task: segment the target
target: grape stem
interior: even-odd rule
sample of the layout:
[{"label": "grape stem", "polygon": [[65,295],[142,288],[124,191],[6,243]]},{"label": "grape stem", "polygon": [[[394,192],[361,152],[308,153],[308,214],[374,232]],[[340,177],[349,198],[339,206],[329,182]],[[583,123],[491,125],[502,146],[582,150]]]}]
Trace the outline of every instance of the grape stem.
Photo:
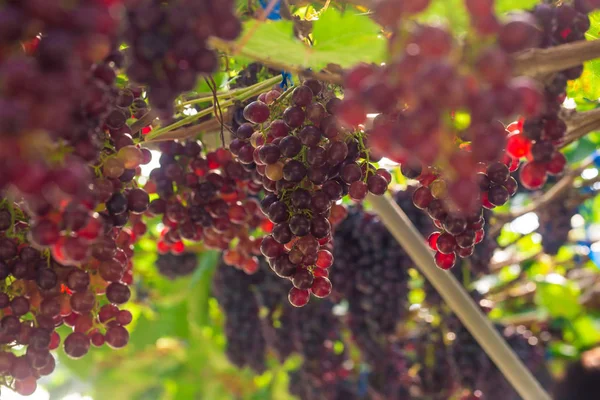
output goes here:
[{"label": "grape stem", "polygon": [[133,136],[135,134],[144,128],[149,125],[158,117],[157,113],[150,109],[148,112],[139,119],[132,124],[130,128]]},{"label": "grape stem", "polygon": [[146,140],[140,144],[148,148],[153,148],[156,143],[164,141],[175,140],[183,140],[195,137],[202,133],[214,132],[218,132],[221,123],[215,118],[211,118],[211,119],[190,127],[182,128],[171,131],[151,140]]},{"label": "grape stem", "polygon": [[[193,115],[188,116],[170,125],[154,130],[147,135],[145,139],[147,141],[153,141],[161,136],[178,128],[180,128],[214,112],[213,106],[208,108],[204,109]],[[223,108],[234,105],[238,101],[244,101],[259,94],[268,89],[274,84],[281,80],[280,76],[274,77],[249,87],[250,89],[229,100],[223,102],[220,106]]]},{"label": "grape stem", "polygon": [[404,249],[452,310],[458,317],[503,374],[521,396],[526,400],[550,400],[550,397],[503,339],[491,323],[452,274],[437,267],[425,240],[399,206],[388,196],[377,196],[369,195],[369,201],[376,213],[380,216],[381,220],[397,241]]},{"label": "grape stem", "polygon": [[540,197],[535,201],[526,206],[514,211],[506,213],[499,213],[495,214],[496,221],[491,226],[488,234],[493,236],[499,233],[504,224],[528,213],[536,211],[550,204],[556,200],[567,190],[571,188],[576,178],[580,176],[583,171],[593,165],[594,161],[593,157],[590,157],[582,162],[580,166],[569,171],[559,181]]},{"label": "grape stem", "polygon": [[594,40],[588,41],[582,40],[545,49],[534,48],[526,50],[515,55],[514,60],[513,72],[515,76],[523,76],[538,77],[543,76],[581,65],[583,62],[595,59],[600,57],[600,40]]}]

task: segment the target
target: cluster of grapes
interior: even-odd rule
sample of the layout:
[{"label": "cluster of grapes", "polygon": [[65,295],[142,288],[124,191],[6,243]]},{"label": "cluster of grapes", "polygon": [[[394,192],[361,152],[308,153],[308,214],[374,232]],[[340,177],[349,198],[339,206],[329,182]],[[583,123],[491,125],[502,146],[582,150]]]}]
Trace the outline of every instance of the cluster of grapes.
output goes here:
[{"label": "cluster of grapes", "polygon": [[[457,319],[449,316],[445,321],[446,325],[450,328],[454,338],[448,349],[458,385],[462,388],[468,389],[473,393],[480,390],[485,399],[505,398],[514,400],[519,398],[514,390],[494,364],[471,335]],[[508,344],[529,370],[536,374],[543,374],[544,349],[536,337],[529,331],[522,326],[516,327],[508,327],[496,326]]]},{"label": "cluster of grapes", "polygon": [[165,254],[159,254],[156,263],[156,265],[160,274],[170,279],[174,279],[180,277],[189,275],[198,267],[198,260],[195,253],[187,252],[180,254],[173,254],[169,253]]},{"label": "cluster of grapes", "polygon": [[342,342],[341,324],[332,311],[333,303],[327,300],[321,300],[301,309],[295,309],[288,306],[288,312],[292,314],[293,325],[291,330],[296,352],[303,356],[304,361],[298,372],[304,378],[290,384],[290,392],[304,399],[334,399],[340,388],[339,384],[347,379],[352,369],[351,363],[346,363],[347,357],[344,345],[341,351],[336,351],[336,342]]},{"label": "cluster of grapes", "polygon": [[[415,204],[428,212],[441,231],[433,235],[429,241],[436,254],[436,263],[440,268],[449,269],[455,264],[457,257],[468,257],[484,236],[481,206],[489,209],[505,204],[516,191],[517,183],[509,174],[518,168],[522,149],[517,149],[517,141],[524,137],[513,130],[522,129],[519,124],[510,124],[510,134],[499,121],[521,113],[530,121],[557,111],[554,102],[559,94],[563,95],[566,79],[558,77],[563,83],[553,96],[542,93],[534,82],[524,77],[512,78],[511,54],[543,44],[544,37],[531,13],[515,14],[501,24],[494,15],[493,1],[466,1],[473,28],[478,34],[495,38],[495,43],[478,51],[467,68],[458,69],[452,62],[453,39],[449,32],[437,27],[420,25],[411,30],[396,26],[402,17],[422,10],[428,6],[428,1],[417,2],[414,7],[399,7],[392,1],[380,1],[373,17],[397,34],[392,35],[390,45],[393,61],[383,66],[361,64],[348,71],[344,80],[345,97],[338,109],[338,118],[348,126],[371,125],[367,130],[370,145],[388,157],[401,163],[403,173],[409,178],[418,179],[423,186],[415,193]],[[536,158],[543,157],[544,177],[547,166],[552,171],[562,171],[565,160],[549,140],[535,147]],[[559,27],[552,21],[550,35],[563,32],[566,26],[581,25],[578,29],[582,32],[587,28],[582,16],[573,15],[571,19],[562,18]],[[547,124],[551,135],[564,135],[564,123],[555,118]],[[526,185],[533,186],[532,168],[537,164],[528,163],[521,172]],[[470,121],[465,127],[458,118],[459,113],[469,113]],[[380,113],[371,124],[367,120],[367,113]],[[570,34],[570,40],[577,40],[581,35]]]},{"label": "cluster of grapes", "polygon": [[[512,124],[511,134],[508,139],[507,152],[516,158],[526,157],[527,161],[520,169],[520,180],[524,187],[531,190],[539,189],[546,183],[547,175],[558,175],[562,173],[566,164],[566,159],[563,154],[558,151],[567,129],[566,124],[560,117],[561,106],[566,97],[566,87],[569,80],[577,79],[583,73],[583,64],[560,72],[553,76],[551,80],[545,84],[543,99],[544,103],[543,112]],[[578,2],[573,6],[564,3],[557,7],[546,4],[541,4],[535,7],[531,13],[543,31],[541,47],[545,48],[581,40],[585,40],[585,32],[590,28],[590,22],[587,14],[592,8],[585,2]]]},{"label": "cluster of grapes", "polygon": [[485,237],[485,221],[483,209],[491,209],[504,204],[516,193],[518,186],[517,181],[509,174],[518,167],[518,161],[506,156],[504,162],[493,162],[476,174],[478,186],[477,192],[471,193],[472,197],[480,199],[482,205],[476,211],[466,212],[452,207],[452,202],[449,198],[447,182],[435,168],[429,168],[425,170],[402,166],[401,170],[406,177],[418,180],[421,185],[413,194],[413,201],[416,207],[426,211],[440,231],[432,233],[427,239],[430,248],[436,252],[435,257],[436,265],[443,269],[449,269],[454,266],[458,257],[465,258],[474,254],[475,245],[483,241]]},{"label": "cluster of grapes", "polygon": [[311,293],[317,297],[327,297],[331,291],[331,283],[327,277],[327,269],[333,264],[333,258],[326,246],[330,241],[332,224],[339,222],[345,215],[345,208],[334,204],[347,194],[356,201],[362,201],[369,192],[379,195],[384,193],[392,176],[385,170],[378,170],[371,164],[376,158],[370,154],[365,145],[363,132],[343,130],[338,124],[335,116],[340,100],[334,97],[333,93],[316,80],[306,80],[303,84],[284,94],[277,90],[272,90],[259,96],[258,100],[246,106],[243,116],[250,122],[242,124],[235,132],[235,138],[230,145],[230,151],[244,164],[256,163],[256,172],[260,175],[264,189],[268,194],[261,200],[261,208],[274,225],[271,234],[264,238],[261,245],[261,253],[266,257],[277,275],[291,280],[294,286],[289,292],[289,301],[296,306],[303,306],[309,301]]},{"label": "cluster of grapes", "polygon": [[120,5],[110,5],[103,1],[74,1],[67,6],[57,2],[41,5],[36,1],[27,0],[20,2],[5,2],[0,8],[2,27],[0,42],[0,135],[2,142],[0,153],[0,191],[12,183],[21,193],[34,198],[36,204],[45,201],[59,201],[58,196],[85,186],[90,183],[83,171],[85,162],[95,160],[103,144],[103,122],[107,115],[111,94],[110,70],[103,61],[114,58],[111,50],[116,39],[118,23],[115,17],[120,11]]},{"label": "cluster of grapes", "polygon": [[129,52],[130,64],[127,69],[127,75],[133,81],[148,85],[148,95],[151,106],[159,112],[167,120],[171,118],[174,110],[173,103],[176,97],[183,92],[192,90],[195,86],[198,73],[209,74],[215,71],[219,65],[216,53],[207,47],[207,41],[210,36],[215,36],[225,40],[234,40],[241,33],[241,23],[234,12],[235,1],[231,0],[177,0],[166,3],[158,0],[137,0],[130,3],[127,9],[128,26],[124,38],[130,44]]},{"label": "cluster of grapes", "polygon": [[412,361],[419,364],[420,366],[416,382],[420,392],[424,395],[436,400],[441,400],[450,398],[450,394],[457,390],[457,384],[455,378],[454,365],[451,358],[451,355],[444,342],[443,334],[439,329],[435,329],[429,326],[422,328],[423,334],[408,340],[405,346],[407,353]]},{"label": "cluster of grapes", "polygon": [[[122,9],[121,3],[98,0],[86,2],[78,1],[68,3],[28,1],[9,2],[0,6],[1,33],[0,44],[0,135],[2,142],[0,153],[0,236],[3,252],[0,259],[3,319],[0,325],[3,383],[13,386],[19,393],[30,394],[35,390],[37,378],[54,370],[54,361],[46,351],[61,344],[55,328],[63,324],[74,328],[63,343],[66,354],[77,359],[87,353],[91,345],[121,348],[128,342],[129,336],[125,327],[131,320],[131,313],[117,308],[129,300],[131,294],[133,243],[147,229],[139,217],[149,205],[148,195],[133,183],[139,164],[150,162],[150,152],[136,147],[125,121],[131,116],[140,117],[147,108],[138,88],[119,90],[115,84],[117,71],[124,63],[118,49],[118,17]],[[26,356],[16,356],[12,350],[15,343],[28,346]],[[28,337],[34,331],[36,339]],[[129,221],[131,228],[123,228]]]},{"label": "cluster of grapes", "polygon": [[[272,228],[261,211],[257,199],[249,196],[258,194],[261,188],[253,165],[244,166],[232,158],[231,153],[224,149],[219,149],[204,156],[200,142],[191,140],[184,143],[170,141],[161,143],[160,167],[153,170],[145,187],[150,193],[156,193],[159,197],[150,203],[149,212],[153,215],[162,215],[162,221],[165,227],[158,242],[158,252],[180,254],[186,249],[183,240],[202,243],[208,248],[227,250],[224,255],[225,263],[244,270],[248,274],[254,273],[259,267],[257,256],[260,252],[260,237],[253,236],[258,227],[267,232]],[[237,244],[229,250],[234,238]]]},{"label": "cluster of grapes", "polygon": [[[369,383],[371,389],[385,398],[400,399],[407,397],[406,390],[409,384],[406,380],[408,366],[407,361],[393,339],[400,323],[408,318],[408,269],[412,267],[411,260],[376,216],[364,212],[359,208],[354,208],[349,211],[348,217],[337,227],[334,237],[334,264],[330,269],[330,276],[335,285],[332,298],[336,301],[346,300],[348,304],[348,314],[346,320],[354,341],[360,350],[363,359],[371,368]],[[398,192],[394,196],[395,200],[405,211],[411,220],[423,234],[428,234],[433,228],[431,221],[412,204],[412,193],[415,189],[410,187],[405,191]]]},{"label": "cluster of grapes", "polygon": [[[65,353],[73,358],[80,358],[88,352],[90,345],[101,346],[105,343],[112,348],[121,348],[127,344],[129,336],[124,326],[131,322],[131,312],[117,308],[129,300],[130,291],[127,285],[132,283],[131,264],[128,259],[133,250],[131,233],[102,223],[98,215],[86,209],[67,209],[62,216],[60,228],[49,218],[38,220],[33,224],[20,206],[8,199],[3,199],[0,214],[0,277],[2,284],[0,295],[0,308],[3,316],[0,322],[0,375],[21,394],[30,394],[35,391],[37,379],[52,372],[56,363],[48,351],[57,348],[61,341],[55,329],[63,324],[73,328],[73,332],[66,337],[63,344]],[[25,354],[17,357],[11,350],[15,343],[27,347]],[[71,236],[60,236],[59,229],[71,229]],[[39,251],[50,246],[52,251]],[[51,245],[50,239],[58,241]]]},{"label": "cluster of grapes", "polygon": [[[450,33],[438,27],[420,26],[409,32],[392,37],[391,47],[395,52],[393,62],[381,67],[363,64],[358,65],[346,73],[344,85],[346,95],[340,107],[340,119],[350,126],[366,123],[367,112],[379,113],[368,132],[371,145],[389,158],[411,167],[436,162],[445,169],[445,177],[448,181],[448,194],[457,208],[467,211],[476,210],[477,200],[468,194],[476,192],[477,182],[473,172],[486,165],[501,159],[506,140],[506,130],[497,120],[512,116],[521,110],[527,115],[535,114],[539,108],[539,93],[534,83],[526,78],[511,79],[510,53],[534,46],[539,35],[534,24],[525,19],[515,17],[499,27],[497,45],[483,49],[474,58],[473,65],[460,71],[452,62],[453,39]],[[461,127],[454,117],[458,111],[470,113],[470,125]],[[453,146],[454,141],[470,142],[471,146]],[[524,38],[511,38],[520,31],[526,34]],[[475,27],[479,17],[471,12]]]},{"label": "cluster of grapes", "polygon": [[572,197],[571,193],[567,192],[566,193],[536,212],[539,218],[539,225],[538,232],[542,237],[542,247],[545,253],[552,255],[556,255],[561,247],[568,241],[568,237],[572,227],[571,219],[577,212],[580,201],[576,197]]},{"label": "cluster of grapes", "polygon": [[[347,364],[345,351],[338,351],[334,345],[342,340],[340,322],[332,312],[333,303],[324,300],[312,303],[308,307],[299,309],[281,302],[289,289],[286,283],[272,274],[265,259],[261,258],[259,270],[254,275],[249,275],[228,266],[223,262],[219,265],[214,277],[213,287],[215,295],[226,316],[225,332],[227,339],[227,357],[238,367],[248,366],[260,373],[264,371],[267,349],[274,349],[282,363],[294,352],[303,356],[304,361],[300,369],[291,374],[290,391],[302,399],[335,399],[339,392],[349,390],[344,384],[352,368]],[[249,336],[247,332],[255,332]]]},{"label": "cluster of grapes", "polygon": [[240,368],[247,366],[260,374],[266,370],[265,358],[266,350],[266,343],[265,338],[262,334],[262,323],[259,314],[259,304],[253,290],[254,284],[262,278],[260,273],[250,276],[221,262],[214,275],[213,282],[213,292],[226,317],[225,324],[225,333],[227,340],[226,355],[233,364]]},{"label": "cluster of grapes", "polygon": [[[381,221],[374,215],[355,209],[349,212],[349,216],[337,227],[334,238],[334,264],[330,269],[330,277],[335,283],[335,299],[346,298],[349,304],[349,316],[359,326],[368,326],[368,334],[376,341],[395,332],[397,324],[405,318],[407,313],[407,298],[398,294],[408,293],[408,269],[414,265],[404,250],[400,247]],[[424,233],[430,233],[432,225],[410,202],[410,192],[401,191],[396,194],[397,202],[404,205],[408,202],[410,206],[404,210],[411,216],[416,216],[413,220]]]}]

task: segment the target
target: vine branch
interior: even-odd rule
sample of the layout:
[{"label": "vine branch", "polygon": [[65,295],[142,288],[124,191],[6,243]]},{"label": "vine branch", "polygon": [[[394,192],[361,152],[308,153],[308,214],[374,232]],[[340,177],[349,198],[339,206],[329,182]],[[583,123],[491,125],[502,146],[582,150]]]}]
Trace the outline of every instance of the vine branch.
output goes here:
[{"label": "vine branch", "polygon": [[567,131],[562,144],[563,147],[577,140],[591,132],[600,129],[600,108],[599,108],[588,111],[578,113],[574,112],[566,116],[565,121],[567,125]]},{"label": "vine branch", "polygon": [[580,65],[584,62],[598,58],[600,58],[600,40],[587,41],[583,40],[572,43],[565,44],[545,49],[534,48],[526,50],[514,56],[514,74],[517,76],[524,76],[537,77],[557,72]]},{"label": "vine branch", "polygon": [[[213,107],[209,107],[200,111],[194,115],[190,115],[172,124],[155,130],[149,133],[145,138],[146,141],[154,141],[169,132],[173,131],[178,128],[180,128],[214,112]],[[234,105],[238,101],[243,101],[255,96],[268,89],[274,84],[281,80],[281,77],[277,76],[251,86],[245,91],[233,98],[219,104],[223,108]]]},{"label": "vine branch", "polygon": [[526,214],[543,208],[556,200],[567,190],[571,188],[576,178],[581,175],[582,172],[593,164],[593,158],[591,158],[586,160],[578,167],[571,170],[553,186],[539,198],[535,201],[526,206],[514,211],[507,213],[495,214],[496,222],[490,229],[489,234],[492,236],[499,233],[504,224]]}]

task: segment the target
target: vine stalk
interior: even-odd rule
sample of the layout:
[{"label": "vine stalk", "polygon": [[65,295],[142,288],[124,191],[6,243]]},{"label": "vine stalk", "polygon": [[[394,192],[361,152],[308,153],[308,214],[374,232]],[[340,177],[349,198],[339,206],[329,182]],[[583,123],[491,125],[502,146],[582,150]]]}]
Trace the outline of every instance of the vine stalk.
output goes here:
[{"label": "vine stalk", "polygon": [[[214,112],[212,107],[200,111],[193,115],[188,116],[170,125],[154,130],[146,136],[145,141],[155,141],[161,136],[178,128],[180,128]],[[249,87],[249,90],[245,91],[230,99],[220,104],[221,107],[228,107],[234,105],[236,101],[243,101],[259,94],[263,91],[269,88],[274,84],[281,80],[281,77],[277,76]]]}]

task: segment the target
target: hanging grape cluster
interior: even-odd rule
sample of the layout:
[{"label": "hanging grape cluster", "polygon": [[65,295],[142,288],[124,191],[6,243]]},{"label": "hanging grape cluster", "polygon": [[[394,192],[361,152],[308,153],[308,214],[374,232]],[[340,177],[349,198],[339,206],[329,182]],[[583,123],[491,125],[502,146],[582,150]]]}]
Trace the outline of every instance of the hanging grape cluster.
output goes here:
[{"label": "hanging grape cluster", "polygon": [[[393,334],[396,329],[396,325],[406,317],[408,307],[407,298],[409,277],[408,271],[414,265],[404,250],[395,240],[378,217],[355,208],[338,227],[334,236],[334,253],[335,261],[330,270],[330,277],[335,286],[335,298],[346,298],[349,304],[349,318],[356,327],[367,327],[367,332],[352,332],[356,335],[365,333],[376,342],[386,335]],[[396,201],[403,205],[403,209],[416,226],[425,234],[430,233],[433,227],[429,220],[412,205],[410,191],[400,191],[395,196]]]},{"label": "hanging grape cluster", "polygon": [[281,301],[286,297],[290,284],[273,275],[265,259],[261,257],[260,268],[256,274],[248,275],[221,262],[215,273],[213,285],[214,293],[226,316],[225,333],[227,340],[226,354],[231,362],[239,367],[248,366],[261,374],[265,369],[265,360],[269,349],[274,350],[282,363],[292,354],[297,353],[303,356],[303,362],[299,369],[290,374],[290,391],[302,399],[313,399],[324,400],[337,399],[343,393],[353,396],[353,392],[346,383],[353,367],[347,363],[347,355],[345,351],[336,350],[336,346],[342,345],[341,326],[340,322],[332,312],[333,304],[326,300],[317,301],[304,308],[298,309]]},{"label": "hanging grape cluster", "polygon": [[[65,245],[69,258],[57,259],[55,251],[41,250],[47,247],[39,244],[39,238],[58,237],[58,231],[46,230],[41,234],[39,221],[37,226],[30,226],[30,220],[19,205],[5,198],[1,200],[0,221],[0,277],[2,281],[2,290],[0,294],[0,306],[3,316],[0,320],[0,375],[21,394],[31,394],[36,389],[36,380],[51,373],[55,367],[55,361],[49,352],[59,346],[61,340],[55,328],[63,324],[74,329],[63,341],[65,354],[73,358],[79,358],[85,355],[92,345],[98,347],[105,344],[113,348],[121,348],[127,344],[130,336],[124,327],[132,321],[131,312],[118,308],[130,299],[130,291],[128,285],[132,283],[132,273],[128,255],[132,250],[133,236],[130,231],[103,226],[97,216],[86,210],[63,213],[62,226],[70,227],[78,236],[68,236],[76,239],[76,245]],[[27,347],[24,355],[17,356],[9,350],[16,344]],[[78,262],[74,263],[73,254],[78,255]]]},{"label": "hanging grape cluster", "polygon": [[235,14],[233,0],[206,0],[202,1],[180,0],[165,2],[154,0],[134,0],[127,7],[127,31],[124,38],[130,45],[128,53],[130,63],[127,69],[127,75],[131,80],[148,86],[148,95],[151,106],[166,119],[170,119],[174,113],[173,102],[181,93],[195,88],[198,74],[209,74],[215,72],[219,65],[217,54],[207,46],[207,41],[211,35],[226,40],[234,40],[241,33],[241,23]]},{"label": "hanging grape cluster", "polygon": [[344,130],[336,123],[336,110],[340,102],[329,89],[316,80],[306,80],[304,84],[282,95],[280,91],[272,90],[259,96],[258,100],[246,106],[243,116],[250,122],[241,125],[235,133],[235,138],[230,145],[230,149],[240,162],[246,164],[256,163],[256,171],[262,178],[262,184],[267,194],[261,201],[261,208],[274,225],[271,234],[264,238],[261,245],[261,253],[268,259],[277,275],[291,280],[294,286],[289,293],[290,302],[296,306],[304,306],[309,300],[311,294],[317,297],[327,297],[331,291],[331,283],[326,276],[326,269],[332,265],[333,258],[329,250],[324,247],[331,239],[331,225],[342,220],[345,210],[334,203],[347,194],[356,201],[364,200],[368,192],[378,195],[385,193],[391,177],[387,171],[376,169],[371,162],[377,159],[366,149],[363,132],[359,130]]},{"label": "hanging grape cluster", "polygon": [[[543,88],[543,112],[539,114],[510,125],[511,134],[508,138],[507,152],[516,158],[526,157],[527,161],[520,167],[520,180],[524,187],[531,190],[539,189],[545,184],[548,175],[558,175],[562,173],[566,164],[566,157],[558,151],[562,144],[567,130],[567,126],[560,116],[561,107],[566,97],[567,81],[579,78],[583,71],[583,64],[557,73],[552,78]],[[541,4],[535,7],[531,13],[532,17],[536,19],[537,23],[542,29],[543,35],[540,47],[547,48],[576,41],[585,39],[585,32],[590,28],[590,23],[587,13],[592,9],[584,2],[578,2],[573,6],[564,3],[557,7],[546,4]]]},{"label": "hanging grape cluster", "polygon": [[[341,121],[348,126],[368,125],[369,143],[382,154],[402,164],[402,173],[408,178],[418,180],[422,185],[414,194],[415,205],[426,211],[440,230],[428,238],[431,248],[436,251],[435,260],[440,269],[448,269],[454,266],[458,257],[468,257],[473,254],[474,246],[484,239],[482,208],[492,209],[506,203],[517,190],[517,182],[509,173],[516,171],[521,157],[525,156],[534,161],[525,163],[520,173],[526,187],[541,187],[547,173],[557,174],[563,171],[566,160],[556,147],[565,133],[566,125],[558,117],[567,80],[577,78],[581,73],[580,66],[559,75],[543,90],[532,80],[522,77],[512,77],[512,54],[534,47],[555,45],[581,39],[590,24],[587,17],[566,4],[555,9],[545,5],[538,6],[532,13],[513,14],[503,24],[494,16],[493,1],[466,1],[473,31],[489,39],[490,45],[479,46],[472,57],[458,69],[456,63],[456,52],[460,50],[447,30],[433,26],[400,24],[403,18],[428,7],[428,1],[416,2],[414,6],[398,6],[394,1],[380,1],[375,8],[374,18],[393,32],[390,42],[391,62],[383,66],[360,64],[346,73],[344,82],[345,96],[338,113]],[[527,118],[506,128],[500,121],[520,114]],[[534,128],[537,136],[535,148],[521,131]],[[379,113],[372,123],[367,120],[367,113]]]},{"label": "hanging grape cluster", "polygon": [[549,204],[542,208],[537,212],[539,223],[538,233],[542,236],[542,246],[544,253],[552,255],[556,255],[561,247],[567,243],[572,226],[571,218],[577,213],[580,202],[579,196],[575,193],[571,193],[567,192]]},{"label": "hanging grape cluster", "polygon": [[175,254],[169,253],[163,254],[159,254],[156,264],[158,270],[160,274],[170,279],[174,279],[180,277],[190,275],[198,267],[198,260],[195,253],[187,252],[180,254]]},{"label": "hanging grape cluster", "polygon": [[[260,238],[258,228],[262,227],[266,231],[272,229],[260,209],[256,196],[262,188],[256,181],[256,173],[252,166],[245,167],[233,158],[231,154],[222,148],[204,155],[201,142],[191,140],[183,143],[171,141],[161,143],[160,167],[151,171],[149,181],[145,187],[147,191],[159,195],[150,203],[149,211],[152,215],[161,216],[164,227],[157,245],[159,253],[181,254],[185,249],[184,240],[191,242],[202,242],[207,248],[222,249],[233,248],[225,252],[224,259],[226,263],[241,269],[250,274],[258,270],[258,261],[256,255],[260,254]],[[234,239],[238,242],[232,247]]]}]

